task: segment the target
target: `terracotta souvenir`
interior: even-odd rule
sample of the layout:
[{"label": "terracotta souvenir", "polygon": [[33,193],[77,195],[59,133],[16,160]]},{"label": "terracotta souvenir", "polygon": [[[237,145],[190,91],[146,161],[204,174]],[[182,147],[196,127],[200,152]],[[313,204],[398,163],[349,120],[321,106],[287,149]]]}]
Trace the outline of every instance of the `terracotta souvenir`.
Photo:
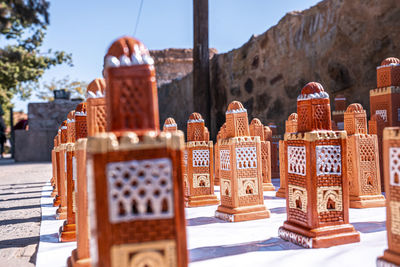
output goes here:
[{"label": "terracotta souvenir", "polygon": [[251,136],[259,136],[261,141],[261,162],[263,187],[263,191],[275,191],[275,188],[272,183],[271,178],[271,144],[270,142],[266,140],[265,135],[264,127],[258,118],[254,118],[251,122],[249,127]]},{"label": "terracotta souvenir", "polygon": [[55,154],[56,170],[55,168],[56,174],[56,185],[57,193],[55,197],[54,196],[53,205],[54,207],[58,207],[60,204],[60,196],[59,191],[61,178],[60,175],[61,170],[60,165],[61,164],[60,159],[60,149],[61,141],[60,143],[61,137],[60,139],[61,131],[61,126],[59,126],[58,132],[56,136],[55,137],[56,141],[55,142],[56,145],[54,149],[55,150]]},{"label": "terracotta souvenir", "polygon": [[[284,158],[286,149],[287,149],[285,144],[286,144],[285,140],[280,140],[279,143],[279,150],[280,178],[280,187],[276,194],[276,197],[285,198],[286,196],[286,167]],[[297,113],[292,113],[285,122],[285,134],[288,133],[295,133],[298,131],[297,126],[298,121],[298,117]]]},{"label": "terracotta souvenir", "polygon": [[75,138],[76,141],[75,146],[75,156],[73,162],[74,172],[75,198],[73,198],[76,215],[77,248],[73,250],[70,258],[68,258],[67,265],[76,267],[90,267],[91,265],[89,246],[89,232],[88,215],[87,192],[86,165],[87,122],[87,103],[83,102],[78,105],[76,109],[75,116],[76,133]]},{"label": "terracotta souvenir", "polygon": [[117,131],[129,130],[134,131],[140,136],[142,131],[144,133],[154,129],[159,130],[158,103],[157,90],[153,60],[150,56],[149,52],[140,42],[133,39],[126,38],[122,38],[111,45],[105,57],[105,61],[107,88],[107,92],[114,97],[106,97],[107,105],[107,131],[112,131],[118,135]]},{"label": "terracotta souvenir", "polygon": [[106,110],[104,94],[105,94],[106,83],[103,78],[97,78],[88,85],[86,98],[87,96],[87,127],[88,135],[92,136],[97,133],[101,132],[105,132],[106,128]]},{"label": "terracotta souvenir", "polygon": [[226,127],[223,129],[221,138],[218,142],[220,156],[219,160],[220,166],[220,182],[221,204],[217,209],[215,216],[220,219],[232,222],[268,218],[271,214],[264,204],[262,181],[261,144],[260,136],[250,136],[247,111],[239,101],[233,101],[228,107],[226,114]]},{"label": "terracotta souvenir", "polygon": [[366,112],[360,104],[354,103],[349,106],[344,114],[344,128],[347,133],[347,174],[349,181],[350,208],[363,208],[380,207],[385,206],[385,198],[381,193],[379,161],[379,153],[377,136],[373,135],[367,134],[367,125]]},{"label": "terracotta souvenir", "polygon": [[220,185],[220,175],[220,163],[219,142],[217,142],[221,139],[222,133],[224,130],[226,126],[226,123],[224,123],[220,130],[219,130],[216,138],[216,142],[214,146],[214,163],[215,161],[214,168],[215,172],[214,183],[216,185]]},{"label": "terracotta souvenir", "polygon": [[187,256],[183,188],[183,180],[181,166],[184,147],[184,137],[181,131],[159,134],[157,95],[154,67],[146,49],[139,41],[129,37],[123,37],[112,44],[105,59],[105,68],[107,83],[107,117],[108,129],[116,132],[103,133],[88,138],[87,151],[87,172],[89,183],[89,198],[91,237],[91,257],[94,265],[107,267],[112,266],[124,267],[133,266],[187,266],[188,262]]},{"label": "terracotta souvenir", "polygon": [[86,169],[86,147],[87,141],[86,136],[93,136],[100,132],[104,132],[106,128],[106,116],[105,99],[106,83],[103,78],[97,78],[88,84],[86,98],[87,98],[86,107],[82,105],[82,109],[78,114],[78,118],[76,118],[76,123],[81,124],[76,133],[76,160],[77,190],[78,206],[76,218],[77,220],[77,249],[72,251],[72,254],[68,261],[68,266],[72,266],[87,267],[91,266],[90,249],[90,242],[88,199],[88,195]]},{"label": "terracotta souvenir", "polygon": [[75,136],[76,132],[75,127],[75,109],[74,111],[69,112],[67,118],[67,136],[66,151],[65,155],[66,173],[66,184],[67,216],[66,220],[63,225],[59,230],[59,238],[61,242],[70,242],[76,240],[75,210],[73,198],[74,198],[74,184],[73,175],[74,171],[73,166],[73,160],[75,156]]},{"label": "terracotta souvenir", "polygon": [[384,129],[383,136],[383,155],[386,198],[386,210],[387,214],[386,219],[386,224],[388,245],[388,249],[385,250],[383,256],[377,259],[377,266],[381,267],[392,266],[400,266],[400,187],[400,127],[389,127]]},{"label": "terracotta souvenir", "polygon": [[383,161],[382,147],[383,131],[385,122],[379,114],[376,114],[372,115],[370,120],[368,124],[369,128],[369,134],[372,134],[377,135],[379,152],[379,163],[380,171],[381,187],[381,191],[384,192],[385,191],[384,187],[384,183],[383,166],[384,166]]},{"label": "terracotta souvenir", "polygon": [[178,130],[177,125],[174,119],[170,117],[166,119],[163,126],[163,131],[166,132],[174,132]]},{"label": "terracotta souvenir", "polygon": [[60,161],[59,168],[59,185],[58,189],[60,205],[56,211],[56,218],[60,220],[65,220],[67,217],[67,196],[66,192],[67,188],[66,182],[67,162],[67,119],[61,125],[59,152],[59,163]]},{"label": "terracotta souvenir", "polygon": [[52,151],[52,176],[53,174],[52,182],[53,190],[51,194],[51,197],[56,197],[58,193],[57,190],[57,161],[56,157],[57,143],[57,134],[54,138],[53,142],[54,144]]},{"label": "terracotta souvenir", "polygon": [[275,123],[269,123],[268,126],[272,132],[271,131],[272,135],[266,140],[271,142],[271,177],[274,178],[279,178],[280,174],[279,169],[279,141],[282,137],[278,134],[277,129],[277,127]]},{"label": "terracotta souvenir", "polygon": [[356,242],[360,242],[360,235],[349,222],[349,186],[347,178],[346,131],[331,131],[331,114],[328,94],[324,90],[321,84],[313,82],[307,84],[302,90],[297,100],[298,128],[298,133],[285,133],[286,146],[285,159],[287,185],[286,192],[286,201],[287,219],[279,230],[278,234],[283,239],[307,248],[320,248]]},{"label": "terracotta souvenir", "polygon": [[391,57],[386,59],[382,61],[381,66],[377,67],[377,89],[370,90],[370,101],[371,117],[375,114],[379,114],[383,119],[385,123],[385,127],[400,126],[400,60],[396,58]]},{"label": "terracotta souvenir", "polygon": [[344,113],[346,110],[347,105],[345,96],[341,94],[338,94],[334,99],[334,109],[332,112],[332,126],[333,130],[344,130]]},{"label": "terracotta souvenir", "polygon": [[184,161],[185,159],[184,165],[186,172],[184,172],[185,207],[193,207],[209,205],[216,205],[220,203],[216,195],[214,195],[214,191],[213,142],[209,140],[209,133],[202,117],[199,113],[192,113],[189,118],[187,126],[187,140]]}]

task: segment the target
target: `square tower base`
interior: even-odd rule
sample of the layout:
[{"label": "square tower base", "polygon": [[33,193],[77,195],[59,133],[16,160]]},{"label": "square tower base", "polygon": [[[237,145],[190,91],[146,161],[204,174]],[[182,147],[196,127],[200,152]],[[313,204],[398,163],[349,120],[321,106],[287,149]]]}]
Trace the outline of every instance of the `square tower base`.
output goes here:
[{"label": "square tower base", "polygon": [[202,195],[198,196],[193,196],[185,197],[185,207],[196,207],[212,205],[218,205],[219,203],[219,201],[216,195]]},{"label": "square tower base", "polygon": [[384,251],[384,255],[382,257],[378,257],[376,263],[377,267],[399,267],[400,265],[400,254],[394,252],[387,249],[387,250]]},{"label": "square tower base", "polygon": [[246,207],[232,208],[228,208],[220,206],[216,209],[215,216],[216,218],[230,222],[236,222],[254,220],[261,219],[265,219],[270,217],[270,211],[263,205],[255,205],[257,206]]},{"label": "square tower base", "polygon": [[360,241],[360,234],[354,228],[351,224],[346,224],[322,227],[313,229],[309,229],[296,225],[290,223],[286,221],[283,226],[279,228],[278,234],[280,238],[306,248],[326,248],[334,246],[358,242]]},{"label": "square tower base", "polygon": [[366,208],[383,207],[386,205],[386,201],[384,196],[382,195],[377,195],[357,196],[351,196],[350,194],[350,208]]}]

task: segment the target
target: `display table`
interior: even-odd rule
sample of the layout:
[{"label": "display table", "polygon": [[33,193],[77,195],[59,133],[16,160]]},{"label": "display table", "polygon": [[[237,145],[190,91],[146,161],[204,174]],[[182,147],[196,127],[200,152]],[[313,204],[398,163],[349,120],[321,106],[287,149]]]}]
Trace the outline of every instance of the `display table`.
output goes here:
[{"label": "display table", "polygon": [[[347,245],[343,245],[324,249],[305,249],[291,243],[284,241],[278,237],[278,229],[283,223],[286,217],[285,199],[275,198],[275,191],[264,192],[265,204],[271,212],[271,218],[244,222],[229,223],[215,218],[214,215],[217,205],[212,206],[193,208],[186,208],[188,249],[190,261],[190,266],[196,267],[201,266],[209,267],[214,266],[297,266],[338,266],[342,267],[349,266],[376,266],[376,258],[382,255],[387,246],[385,221],[386,217],[386,208],[350,209],[350,221],[361,234],[361,242]],[[41,203],[42,207],[42,217],[39,248],[37,258],[36,266],[40,267],[49,266],[54,267],[65,266],[67,258],[71,255],[71,251],[76,247],[76,242],[64,243],[58,243],[58,229],[63,223],[54,219],[56,208],[52,207],[50,193],[50,184],[43,188]],[[273,180],[275,187],[279,189],[279,180]],[[219,187],[215,186],[215,192],[219,198]]]}]

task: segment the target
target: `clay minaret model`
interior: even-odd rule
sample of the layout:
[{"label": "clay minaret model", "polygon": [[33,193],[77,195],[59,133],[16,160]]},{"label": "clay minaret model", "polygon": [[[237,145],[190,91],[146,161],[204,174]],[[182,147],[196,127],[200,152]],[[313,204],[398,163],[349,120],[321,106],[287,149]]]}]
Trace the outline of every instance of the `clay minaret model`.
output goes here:
[{"label": "clay minaret model", "polygon": [[354,103],[349,106],[344,114],[344,128],[348,135],[347,142],[347,174],[349,181],[350,205],[351,208],[361,208],[380,207],[385,206],[385,198],[381,193],[379,164],[378,143],[377,136],[367,134],[367,127],[366,112],[360,104]]},{"label": "clay minaret model", "polygon": [[57,203],[59,198],[59,206],[56,212],[56,218],[60,220],[65,220],[67,217],[67,208],[66,175],[66,157],[67,152],[66,148],[67,140],[67,120],[64,120],[61,125],[59,135],[59,162],[58,167],[59,173],[58,178],[59,176],[58,187],[58,200],[56,196],[54,201]]},{"label": "clay minaret model", "polygon": [[385,127],[400,126],[400,60],[396,58],[392,57],[386,59],[382,61],[381,66],[377,67],[377,89],[370,90],[370,107],[371,115],[378,114],[382,117],[385,122]]},{"label": "clay minaret model", "polygon": [[184,147],[184,137],[182,132],[160,133],[159,124],[155,71],[148,51],[141,42],[130,37],[123,37],[114,42],[109,49],[105,58],[105,75],[107,84],[106,103],[108,132],[88,138],[87,150],[88,164],[87,172],[89,183],[89,206],[91,213],[91,257],[95,265],[107,267],[114,266],[124,267],[133,266],[187,266],[188,262],[186,246],[186,238],[184,208],[183,183],[181,164]]},{"label": "clay minaret model", "polygon": [[275,191],[275,188],[272,183],[271,178],[271,142],[266,140],[265,128],[258,118],[254,118],[250,124],[250,136],[259,136],[261,141],[261,162],[263,186],[263,191]]},{"label": "clay minaret model", "polygon": [[178,130],[177,125],[174,119],[170,117],[166,119],[163,126],[163,131],[166,132],[174,132]]},{"label": "clay minaret model", "polygon": [[219,172],[221,191],[221,204],[216,211],[215,216],[221,219],[232,222],[268,218],[271,214],[264,204],[262,184],[261,141],[259,136],[250,136],[247,112],[239,101],[233,101],[228,107],[226,114],[226,127],[223,132],[221,138],[218,142],[220,156],[219,160],[220,168]]},{"label": "clay minaret model", "polygon": [[[280,140],[279,143],[280,173],[280,187],[278,191],[276,193],[276,197],[285,198],[286,196],[286,167],[284,158],[287,149],[285,140]],[[285,122],[285,134],[294,133],[296,133],[298,130],[297,126],[298,122],[298,117],[297,113],[292,113]]]},{"label": "clay minaret model", "polygon": [[377,262],[377,266],[381,267],[390,266],[400,266],[400,190],[400,127],[389,127],[384,129],[383,138],[383,143],[384,171],[386,195],[387,198],[386,203],[386,209],[387,213],[386,220],[387,237],[388,243],[388,249],[385,250],[383,257],[378,258]]},{"label": "clay minaret model", "polygon": [[215,205],[219,204],[219,201],[214,193],[214,189],[213,146],[213,142],[209,140],[209,133],[202,117],[199,113],[192,113],[189,118],[187,128],[186,158],[185,167],[186,171],[185,176],[185,205],[188,207],[194,207],[208,205]]},{"label": "clay minaret model", "polygon": [[287,149],[285,156],[286,176],[287,181],[286,198],[287,221],[279,229],[279,237],[307,248],[313,248],[328,247],[341,244],[359,242],[360,236],[349,222],[349,196],[346,163],[346,131],[331,131],[331,114],[328,94],[324,90],[321,84],[312,82],[306,85],[297,99],[298,133],[285,133],[285,140]]}]

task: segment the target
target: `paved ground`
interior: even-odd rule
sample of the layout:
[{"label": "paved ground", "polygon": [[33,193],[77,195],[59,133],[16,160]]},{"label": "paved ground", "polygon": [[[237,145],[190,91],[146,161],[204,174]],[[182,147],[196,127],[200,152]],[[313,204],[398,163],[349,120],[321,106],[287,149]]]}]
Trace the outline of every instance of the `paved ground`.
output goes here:
[{"label": "paved ground", "polygon": [[41,214],[40,201],[43,185],[51,179],[51,163],[45,163],[16,164],[11,159],[1,159],[0,162],[0,266],[17,267],[34,266],[36,261],[36,256],[39,242]]}]

